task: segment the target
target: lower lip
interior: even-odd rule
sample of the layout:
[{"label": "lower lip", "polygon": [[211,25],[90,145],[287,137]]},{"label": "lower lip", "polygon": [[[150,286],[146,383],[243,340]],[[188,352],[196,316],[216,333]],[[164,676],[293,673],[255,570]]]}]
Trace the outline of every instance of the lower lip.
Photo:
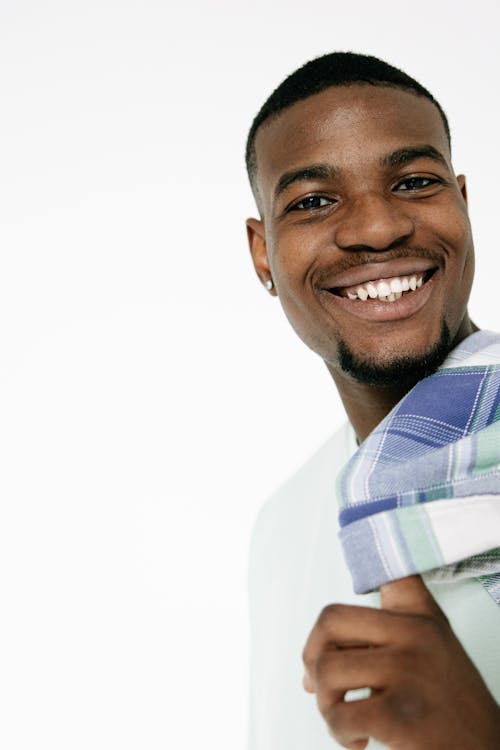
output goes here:
[{"label": "lower lip", "polygon": [[351,300],[346,297],[340,297],[326,290],[321,290],[321,299],[324,305],[329,309],[333,308],[344,311],[354,317],[367,321],[384,322],[401,320],[412,317],[423,308],[429,299],[435,285],[438,272],[437,270],[428,281],[414,291],[406,293],[399,299],[392,302],[383,302],[377,299],[359,300]]}]

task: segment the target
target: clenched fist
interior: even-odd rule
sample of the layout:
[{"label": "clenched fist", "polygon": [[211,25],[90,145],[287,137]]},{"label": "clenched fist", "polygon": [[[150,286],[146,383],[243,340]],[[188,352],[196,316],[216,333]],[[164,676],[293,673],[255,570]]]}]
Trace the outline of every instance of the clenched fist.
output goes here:
[{"label": "clenched fist", "polygon": [[[370,736],[393,750],[500,750],[500,709],[452,630],[445,615],[417,575],[381,586],[381,609],[332,604],[324,609],[309,637],[303,655],[306,670],[304,680],[304,689],[316,694],[317,703],[331,733],[341,745],[352,750],[364,750]],[[347,691],[367,687],[371,689],[370,697],[361,700],[343,701]]]}]

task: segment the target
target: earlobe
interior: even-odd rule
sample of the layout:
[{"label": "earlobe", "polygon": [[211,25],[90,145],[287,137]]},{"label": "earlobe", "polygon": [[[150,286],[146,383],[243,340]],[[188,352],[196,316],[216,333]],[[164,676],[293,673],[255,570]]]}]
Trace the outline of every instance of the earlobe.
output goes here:
[{"label": "earlobe", "polygon": [[255,270],[261,282],[268,290],[271,294],[275,294],[274,285],[269,286],[269,282],[272,282],[271,272],[268,259],[265,232],[265,227],[263,221],[252,218],[249,218],[246,223],[249,246]]}]

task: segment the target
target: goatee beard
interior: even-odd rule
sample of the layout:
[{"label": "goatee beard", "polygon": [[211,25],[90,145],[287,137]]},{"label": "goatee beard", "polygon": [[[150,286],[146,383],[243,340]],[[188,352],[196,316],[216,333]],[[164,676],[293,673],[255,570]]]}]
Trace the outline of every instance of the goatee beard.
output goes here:
[{"label": "goatee beard", "polygon": [[351,351],[345,341],[340,341],[338,345],[339,364],[342,370],[350,375],[359,383],[378,386],[403,385],[412,386],[425,377],[433,373],[442,363],[453,347],[449,329],[445,321],[443,321],[440,338],[436,345],[423,354],[416,356],[406,355],[387,363],[381,364],[369,359],[363,360]]}]

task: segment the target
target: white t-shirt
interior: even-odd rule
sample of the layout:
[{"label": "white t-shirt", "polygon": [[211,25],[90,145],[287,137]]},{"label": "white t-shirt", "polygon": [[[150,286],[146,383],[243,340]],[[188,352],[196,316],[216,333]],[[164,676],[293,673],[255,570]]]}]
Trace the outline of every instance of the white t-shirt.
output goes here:
[{"label": "white t-shirt", "polygon": [[[334,602],[379,607],[379,594],[354,595],[339,541],[335,484],[336,476],[356,448],[353,430],[347,425],[339,431],[286,483],[273,495],[260,512],[253,534],[250,558],[249,583],[252,641],[250,733],[249,750],[333,750],[341,747],[330,735],[316,705],[315,697],[305,692],[302,686],[303,670],[301,655],[307,638],[322,608]],[[449,584],[427,585],[447,615],[455,632],[479,670],[496,700],[500,703],[500,609],[478,581],[472,579]],[[368,747],[372,750],[384,747],[372,739]]]}]

